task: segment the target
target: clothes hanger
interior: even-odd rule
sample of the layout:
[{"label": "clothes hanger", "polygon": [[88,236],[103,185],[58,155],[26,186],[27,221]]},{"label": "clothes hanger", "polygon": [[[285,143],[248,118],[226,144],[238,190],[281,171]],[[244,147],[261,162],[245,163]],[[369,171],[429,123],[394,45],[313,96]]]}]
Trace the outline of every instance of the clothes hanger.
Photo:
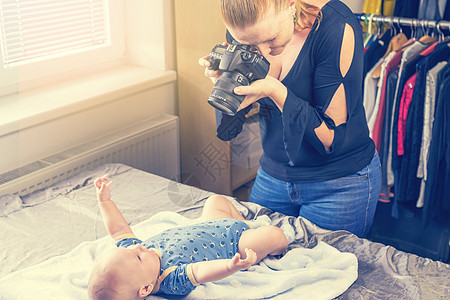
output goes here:
[{"label": "clothes hanger", "polygon": [[423,30],[424,34],[418,41],[424,44],[428,44],[432,42],[435,42],[436,40],[437,39],[432,36],[428,35],[428,28],[425,22],[427,22],[423,20],[420,22]]},{"label": "clothes hanger", "polygon": [[409,26],[410,24],[411,34],[411,38],[417,39],[416,38],[416,34],[415,29],[413,25],[415,25],[412,23],[416,20],[411,20]]},{"label": "clothes hanger", "polygon": [[443,41],[445,36],[444,34],[440,28],[440,21],[438,21],[435,28],[436,28],[438,36],[438,40],[439,42]]},{"label": "clothes hanger", "polygon": [[371,38],[372,36],[372,24],[373,14],[369,14],[368,16],[366,15],[364,22],[366,26],[367,30],[367,31],[364,35],[364,45],[365,47]]},{"label": "clothes hanger", "polygon": [[[446,42],[450,40],[450,37],[446,37],[444,33],[441,29],[441,25],[440,23],[441,19],[436,25],[437,31],[438,29],[439,37],[439,42]],[[450,47],[450,43],[448,43],[447,46]]]},{"label": "clothes hanger", "polygon": [[[400,33],[391,38],[387,49],[384,55],[383,54],[383,59],[387,57],[390,53],[394,51],[398,51],[408,42],[408,38],[406,36],[403,32],[400,32]],[[377,66],[372,74],[372,78],[376,79],[380,78],[381,72],[381,64]]]},{"label": "clothes hanger", "polygon": [[399,27],[399,34],[402,33],[403,33],[400,21],[400,17],[397,17],[398,22],[397,23]]},{"label": "clothes hanger", "polygon": [[[438,41],[441,42],[446,42],[450,40],[450,37],[446,37],[444,33],[441,29],[441,23],[440,25],[441,20],[439,20],[436,25],[436,28],[439,35]],[[448,43],[447,46],[450,47],[450,43]],[[450,31],[450,28],[449,29]]]},{"label": "clothes hanger", "polygon": [[389,21],[389,28],[392,32],[392,35],[390,36],[395,36],[397,34],[397,30],[395,26],[393,18],[392,17]]},{"label": "clothes hanger", "polygon": [[372,34],[373,26],[373,20],[374,14],[369,14],[369,21],[368,30],[369,34],[371,34],[372,36],[373,32]]},{"label": "clothes hanger", "polygon": [[382,36],[383,23],[379,22],[378,21],[377,27],[377,31],[374,35],[374,39],[379,38],[381,36]]},{"label": "clothes hanger", "polygon": [[[365,25],[368,29],[368,21],[369,23],[368,19],[368,15],[365,15],[364,22]],[[369,15],[370,17],[370,14]]]}]

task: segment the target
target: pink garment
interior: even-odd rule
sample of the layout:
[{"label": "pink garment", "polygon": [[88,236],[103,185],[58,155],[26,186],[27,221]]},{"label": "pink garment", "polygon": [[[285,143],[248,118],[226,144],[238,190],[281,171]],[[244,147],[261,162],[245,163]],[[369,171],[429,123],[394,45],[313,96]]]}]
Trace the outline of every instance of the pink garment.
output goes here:
[{"label": "pink garment", "polygon": [[403,53],[402,49],[396,53],[394,57],[390,60],[386,67],[385,73],[382,79],[382,88],[379,106],[378,113],[374,125],[372,132],[372,138],[375,144],[378,153],[380,153],[383,127],[383,123],[385,118],[385,112],[386,84],[389,73],[393,71],[400,64]]},{"label": "pink garment", "polygon": [[398,124],[397,148],[397,155],[404,155],[404,144],[406,128],[406,123],[408,111],[412,100],[415,83],[416,82],[417,72],[407,81],[404,87],[400,105]]}]

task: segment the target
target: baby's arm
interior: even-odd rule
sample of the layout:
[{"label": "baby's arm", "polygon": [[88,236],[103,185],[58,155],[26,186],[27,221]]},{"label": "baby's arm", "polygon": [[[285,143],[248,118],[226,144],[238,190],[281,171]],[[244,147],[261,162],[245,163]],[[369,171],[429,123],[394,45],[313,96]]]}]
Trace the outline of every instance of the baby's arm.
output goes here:
[{"label": "baby's arm", "polygon": [[192,272],[194,277],[198,284],[215,281],[222,279],[231,275],[238,271],[246,269],[255,264],[257,259],[256,253],[250,249],[245,249],[246,257],[245,259],[241,259],[240,254],[236,253],[234,257],[230,259],[223,259],[200,262],[192,264]]},{"label": "baby's arm", "polygon": [[102,216],[104,224],[108,232],[112,238],[128,233],[133,233],[130,227],[115,204],[111,199],[110,187],[113,181],[108,182],[109,176],[108,174],[96,179],[94,183],[96,188],[97,194],[97,198]]}]

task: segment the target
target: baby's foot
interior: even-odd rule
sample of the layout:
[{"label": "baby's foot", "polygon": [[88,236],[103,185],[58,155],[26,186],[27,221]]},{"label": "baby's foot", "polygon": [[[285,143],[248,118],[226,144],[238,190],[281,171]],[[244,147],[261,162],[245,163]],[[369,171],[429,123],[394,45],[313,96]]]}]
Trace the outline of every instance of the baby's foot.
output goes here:
[{"label": "baby's foot", "polygon": [[257,216],[257,218],[253,220],[247,221],[247,222],[252,229],[255,229],[262,226],[271,225],[271,220],[268,215],[259,215],[261,216]]},{"label": "baby's foot", "polygon": [[295,241],[296,240],[295,235],[296,237],[295,229],[294,231],[293,226],[288,223],[285,223],[280,227],[283,231],[289,244]]}]

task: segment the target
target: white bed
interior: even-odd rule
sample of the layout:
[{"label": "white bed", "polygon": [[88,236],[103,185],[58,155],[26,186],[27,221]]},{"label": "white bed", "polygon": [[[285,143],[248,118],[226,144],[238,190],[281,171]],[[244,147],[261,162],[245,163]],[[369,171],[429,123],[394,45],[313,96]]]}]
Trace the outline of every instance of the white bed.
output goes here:
[{"label": "white bed", "polygon": [[[135,231],[145,234],[172,226],[182,225],[190,219],[199,216],[204,200],[212,193],[188,186],[120,164],[108,164],[96,169],[79,174],[43,190],[35,192],[25,197],[7,196],[0,197],[0,299],[78,299],[83,298],[90,268],[94,258],[113,245],[104,228],[98,208],[92,181],[97,177],[109,172],[113,181],[112,192],[114,200]],[[243,289],[256,298],[265,297],[287,299],[301,295],[311,298],[369,299],[448,299],[450,288],[450,266],[446,264],[399,251],[391,247],[361,239],[345,231],[329,231],[318,228],[305,219],[288,217],[251,203],[232,201],[246,219],[253,219],[260,215],[268,215],[273,224],[292,228],[296,241],[289,246],[295,251],[283,261],[294,260],[297,269],[290,271],[290,286],[281,282],[282,271],[289,271],[281,259],[270,258],[248,272],[242,272],[228,281],[199,287],[188,298],[216,298],[228,291],[227,297],[240,298]],[[279,285],[263,283],[268,279],[273,283],[279,281]],[[332,261],[342,261],[340,265],[326,260],[335,257]],[[268,291],[264,286],[272,286]],[[261,273],[266,275],[258,278]]]}]

